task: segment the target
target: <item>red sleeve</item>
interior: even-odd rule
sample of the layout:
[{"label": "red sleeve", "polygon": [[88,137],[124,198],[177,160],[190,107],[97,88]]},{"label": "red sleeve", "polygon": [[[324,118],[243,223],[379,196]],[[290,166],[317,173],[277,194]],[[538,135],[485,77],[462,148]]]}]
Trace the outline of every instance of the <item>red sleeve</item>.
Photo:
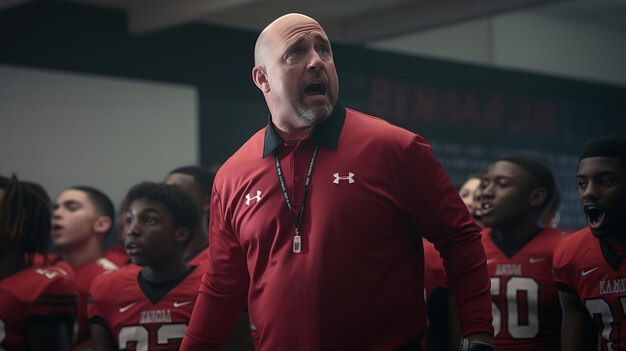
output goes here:
[{"label": "red sleeve", "polygon": [[75,316],[77,312],[77,300],[78,290],[73,281],[62,272],[52,267],[40,268],[35,270],[47,283],[43,289],[34,301],[32,305],[32,309],[29,314],[43,316]]},{"label": "red sleeve", "polygon": [[493,334],[491,307],[490,282],[487,269],[485,255],[478,228],[452,184],[446,172],[433,155],[430,145],[421,136],[417,136],[408,147],[401,175],[399,194],[405,195],[401,200],[401,206],[410,213],[413,227],[435,245],[436,249],[441,253],[448,278],[447,282],[455,298],[463,335],[479,332]]},{"label": "red sleeve", "polygon": [[200,286],[199,293],[184,340],[181,345],[181,350],[218,350],[220,344],[224,343],[229,337],[239,315],[246,303],[249,278],[244,251],[230,228],[226,213],[228,207],[223,204],[218,190],[214,188],[212,194],[212,201],[210,213],[209,250],[207,269]]},{"label": "red sleeve", "polygon": [[106,281],[109,275],[105,274],[95,278],[91,285],[88,298],[87,305],[87,310],[88,318],[90,319],[97,316],[103,319],[108,321],[108,309],[107,307],[113,304],[107,301],[107,296],[111,296],[110,294],[110,290],[107,289]]},{"label": "red sleeve", "polygon": [[576,288],[576,279],[577,275],[571,272],[575,272],[576,266],[574,261],[574,257],[578,250],[570,248],[569,242],[575,239],[577,237],[572,235],[572,236],[565,238],[558,243],[555,248],[553,258],[553,268],[552,273],[554,282],[556,283],[560,290],[568,290]]}]

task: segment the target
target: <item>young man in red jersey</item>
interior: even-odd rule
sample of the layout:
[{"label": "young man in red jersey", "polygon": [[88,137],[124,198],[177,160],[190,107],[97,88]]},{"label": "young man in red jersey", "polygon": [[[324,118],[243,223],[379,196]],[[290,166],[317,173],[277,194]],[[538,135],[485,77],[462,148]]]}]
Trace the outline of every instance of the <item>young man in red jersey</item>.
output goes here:
[{"label": "young man in red jersey", "polygon": [[551,351],[559,349],[559,336],[560,314],[558,295],[556,285],[552,280],[551,266],[554,247],[562,237],[560,231],[550,228],[542,228],[540,222],[544,212],[554,198],[556,189],[555,179],[550,169],[537,158],[526,155],[512,155],[499,159],[490,166],[484,175],[481,184],[481,219],[485,227],[483,231],[483,240],[491,282],[493,324],[495,335],[495,349],[504,351],[519,350]]},{"label": "young man in red jersey", "polygon": [[33,266],[34,255],[46,255],[50,237],[50,200],[44,189],[37,184],[18,181],[16,177],[9,180],[0,176],[0,350],[70,350],[72,345],[73,323],[76,316],[78,293],[77,287],[66,271],[56,267]]},{"label": "young man in red jersey", "polygon": [[109,198],[101,191],[92,187],[84,186],[73,186],[62,192],[57,199],[52,219],[52,241],[59,253],[63,263],[56,264],[68,264],[75,271],[75,277],[79,291],[78,329],[77,342],[82,347],[89,348],[90,331],[89,322],[87,316],[87,297],[90,286],[95,277],[104,272],[118,269],[117,265],[103,257],[104,249],[103,244],[104,238],[113,226],[114,216],[114,208]]},{"label": "young man in red jersey", "polygon": [[[559,295],[563,313],[563,325],[561,335],[563,350],[581,351],[594,349],[603,350],[621,350],[626,348],[626,267],[624,263],[626,256],[626,222],[624,218],[626,214],[626,135],[600,137],[589,141],[580,155],[577,179],[579,190],[579,199],[588,223],[587,227],[565,238],[556,248],[554,259],[554,278],[559,288]],[[591,319],[596,323],[597,329],[586,325]]]},{"label": "young man in red jersey", "polygon": [[183,337],[194,305],[203,272],[202,268],[188,265],[183,259],[183,253],[198,222],[198,209],[190,196],[177,186],[145,182],[134,186],[127,195],[127,201],[125,247],[134,264],[124,267],[118,271],[102,275],[95,279],[91,287],[89,311],[94,350],[174,350],[178,348]]}]

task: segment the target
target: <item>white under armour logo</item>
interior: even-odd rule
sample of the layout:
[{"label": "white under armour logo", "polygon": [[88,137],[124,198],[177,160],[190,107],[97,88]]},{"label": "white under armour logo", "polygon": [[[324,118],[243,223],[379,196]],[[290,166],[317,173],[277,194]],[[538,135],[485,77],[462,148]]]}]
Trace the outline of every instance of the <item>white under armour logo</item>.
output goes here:
[{"label": "white under armour logo", "polygon": [[261,191],[257,190],[256,192],[256,196],[252,197],[248,193],[246,196],[246,205],[249,206],[251,201],[256,199],[257,203],[260,201],[261,197]]},{"label": "white under armour logo", "polygon": [[351,184],[355,182],[353,178],[354,177],[354,173],[350,172],[349,171],[348,176],[340,176],[338,172],[334,174],[335,180],[332,182],[338,185],[340,180],[348,180],[349,184]]}]

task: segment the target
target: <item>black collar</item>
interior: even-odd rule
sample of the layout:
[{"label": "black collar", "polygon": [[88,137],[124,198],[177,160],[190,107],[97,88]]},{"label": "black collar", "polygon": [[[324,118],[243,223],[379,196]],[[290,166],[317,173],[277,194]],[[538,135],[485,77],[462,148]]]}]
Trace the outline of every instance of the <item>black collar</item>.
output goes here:
[{"label": "black collar", "polygon": [[616,254],[611,245],[607,240],[599,239],[601,250],[604,257],[607,262],[616,273],[626,259],[626,255],[620,256]]},{"label": "black collar", "polygon": [[[310,138],[320,145],[335,148],[337,147],[338,142],[345,119],[346,111],[344,106],[339,102],[337,102],[330,116],[325,120],[314,128]],[[271,114],[268,118],[268,124],[265,135],[263,158],[264,158],[273,153],[279,146],[283,144],[283,141],[276,131],[271,119]]]}]

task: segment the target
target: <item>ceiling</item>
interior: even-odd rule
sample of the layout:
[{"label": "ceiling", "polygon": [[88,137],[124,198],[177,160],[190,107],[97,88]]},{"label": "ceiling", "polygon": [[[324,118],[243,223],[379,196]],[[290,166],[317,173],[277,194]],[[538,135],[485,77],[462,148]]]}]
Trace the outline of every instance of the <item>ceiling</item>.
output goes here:
[{"label": "ceiling", "polygon": [[[626,0],[620,0],[349,0],[318,0],[312,1],[296,0],[93,0],[64,0],[126,10],[129,31],[136,34],[147,33],[191,22],[201,22],[259,31],[274,19],[285,13],[296,12],[307,14],[319,21],[333,40],[361,44],[478,18],[496,15],[516,10],[523,10],[591,25],[626,31]],[[3,0],[0,4],[0,9],[29,2],[34,0]]]}]

